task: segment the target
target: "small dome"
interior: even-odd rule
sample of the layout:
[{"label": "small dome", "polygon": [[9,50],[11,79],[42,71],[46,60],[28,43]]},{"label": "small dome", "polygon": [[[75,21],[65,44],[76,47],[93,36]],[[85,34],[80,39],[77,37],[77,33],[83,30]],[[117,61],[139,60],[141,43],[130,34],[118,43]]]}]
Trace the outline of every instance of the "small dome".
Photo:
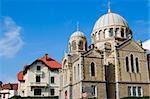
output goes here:
[{"label": "small dome", "polygon": [[93,31],[95,31],[101,28],[112,26],[121,26],[128,27],[128,25],[125,19],[121,16],[115,13],[109,12],[106,14],[105,14],[97,20],[94,26]]},{"label": "small dome", "polygon": [[83,32],[77,31],[73,33],[70,38],[77,37],[86,37]]}]

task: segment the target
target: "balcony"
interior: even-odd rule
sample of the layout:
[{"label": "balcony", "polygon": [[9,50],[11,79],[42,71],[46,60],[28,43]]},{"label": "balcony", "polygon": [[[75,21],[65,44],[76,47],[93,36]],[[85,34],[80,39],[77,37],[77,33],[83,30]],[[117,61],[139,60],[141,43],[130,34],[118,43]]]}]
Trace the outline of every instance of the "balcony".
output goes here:
[{"label": "balcony", "polygon": [[48,83],[44,82],[31,82],[30,85],[32,87],[47,87],[48,85]]},{"label": "balcony", "polygon": [[36,75],[41,75],[41,76],[45,73],[42,71],[36,71]]}]

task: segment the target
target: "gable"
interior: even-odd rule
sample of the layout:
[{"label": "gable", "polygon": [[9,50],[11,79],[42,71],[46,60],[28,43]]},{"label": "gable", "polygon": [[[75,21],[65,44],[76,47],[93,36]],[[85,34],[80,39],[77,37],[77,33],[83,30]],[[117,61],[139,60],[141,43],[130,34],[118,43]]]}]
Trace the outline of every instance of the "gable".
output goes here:
[{"label": "gable", "polygon": [[95,57],[102,58],[102,54],[103,52],[99,50],[95,49],[91,49],[93,50],[90,50],[82,55],[85,57]]},{"label": "gable", "polygon": [[143,46],[141,46],[136,42],[132,40],[131,40],[127,42],[126,42],[117,48],[117,49],[126,51],[137,52],[145,52],[145,50],[141,47]]}]

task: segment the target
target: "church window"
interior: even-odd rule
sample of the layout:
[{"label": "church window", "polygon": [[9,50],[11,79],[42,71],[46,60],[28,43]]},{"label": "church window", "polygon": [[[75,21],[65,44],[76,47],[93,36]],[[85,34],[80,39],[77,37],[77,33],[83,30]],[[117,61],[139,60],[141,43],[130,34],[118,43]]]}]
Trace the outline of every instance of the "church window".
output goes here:
[{"label": "church window", "polygon": [[96,94],[97,90],[95,85],[92,85],[91,87],[92,91],[91,95],[92,93],[92,96],[96,96]]},{"label": "church window", "polygon": [[99,33],[97,31],[95,35],[96,35],[96,40],[99,40]]},{"label": "church window", "polygon": [[74,41],[72,41],[72,49],[75,50],[76,50],[76,42]]},{"label": "church window", "polygon": [[108,38],[109,36],[109,30],[107,28],[105,31],[105,38]]},{"label": "church window", "polygon": [[95,76],[95,65],[92,61],[91,66],[91,76]]},{"label": "church window", "polygon": [[134,85],[133,90],[133,96],[136,96],[136,87]]},{"label": "church window", "polygon": [[76,80],[76,67],[74,67],[74,80]]},{"label": "church window", "polygon": [[127,56],[126,58],[126,69],[128,73],[129,71],[129,61]]},{"label": "church window", "polygon": [[102,30],[100,30],[99,33],[99,39],[103,38],[102,37]]},{"label": "church window", "polygon": [[79,49],[82,50],[83,50],[83,41],[79,41]]},{"label": "church window", "polygon": [[138,58],[135,59],[136,63],[136,67],[138,73],[139,71],[139,67]]},{"label": "church window", "polygon": [[134,96],[135,97],[142,97],[143,95],[143,91],[141,86],[128,86],[128,96],[130,97]]},{"label": "church window", "polygon": [[113,35],[113,28],[110,28],[109,32],[109,36],[112,37]]},{"label": "church window", "polygon": [[134,64],[133,55],[132,54],[130,55],[131,59],[131,67],[133,73],[134,71]]},{"label": "church window", "polygon": [[132,96],[132,91],[131,86],[128,86],[128,96]]},{"label": "church window", "polygon": [[121,32],[121,37],[124,37],[124,29],[122,27]]},{"label": "church window", "polygon": [[118,37],[119,33],[119,28],[116,28],[115,32],[115,36]]},{"label": "church window", "polygon": [[80,77],[80,68],[78,63],[78,76],[80,79],[79,75]]}]

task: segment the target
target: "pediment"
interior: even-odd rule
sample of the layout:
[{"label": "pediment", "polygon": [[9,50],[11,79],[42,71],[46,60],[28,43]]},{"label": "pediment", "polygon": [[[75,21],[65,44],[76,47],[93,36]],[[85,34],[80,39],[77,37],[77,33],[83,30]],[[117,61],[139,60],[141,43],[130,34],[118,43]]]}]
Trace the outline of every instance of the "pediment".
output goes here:
[{"label": "pediment", "polygon": [[141,46],[136,42],[132,40],[131,40],[127,42],[126,42],[117,48],[120,50],[130,51],[139,52],[144,52],[145,51],[142,46]]},{"label": "pediment", "polygon": [[97,57],[102,58],[102,54],[103,52],[99,50],[95,49],[93,49],[83,54],[84,57]]}]

